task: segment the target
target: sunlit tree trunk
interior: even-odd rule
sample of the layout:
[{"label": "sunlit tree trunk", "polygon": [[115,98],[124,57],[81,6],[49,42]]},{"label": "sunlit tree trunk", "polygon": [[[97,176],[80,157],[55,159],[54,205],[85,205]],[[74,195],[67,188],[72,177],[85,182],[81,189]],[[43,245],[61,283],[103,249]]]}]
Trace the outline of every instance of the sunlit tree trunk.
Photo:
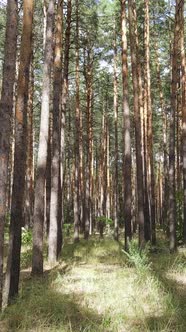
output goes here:
[{"label": "sunlit tree trunk", "polygon": [[157,82],[159,93],[160,105],[162,114],[163,130],[162,148],[163,160],[163,164],[162,185],[162,222],[165,226],[167,223],[167,215],[168,205],[167,207],[168,199],[168,160],[167,155],[168,157],[167,146],[167,114],[163,96],[163,91],[161,78],[160,69],[159,57],[158,50],[158,45],[156,40],[155,42],[155,60],[157,76]]},{"label": "sunlit tree trunk", "polygon": [[34,192],[34,150],[33,152],[34,144],[34,139],[33,118],[33,106],[34,84],[34,76],[33,57],[33,53],[32,56],[32,60],[30,66],[29,92],[28,99],[28,106],[27,133],[27,155],[26,176],[25,197],[25,211],[24,209],[25,217],[25,225],[30,228],[33,224],[33,214]]},{"label": "sunlit tree trunk", "polygon": [[147,180],[148,192],[150,199],[150,210],[151,224],[152,244],[156,243],[155,220],[155,187],[154,168],[153,145],[153,134],[152,123],[153,119],[152,114],[151,89],[150,63],[150,36],[149,13],[149,0],[145,0],[145,24],[144,28],[145,32],[144,34],[145,60],[145,73],[144,77],[145,81],[145,85],[147,101],[147,157]]},{"label": "sunlit tree trunk", "polygon": [[123,119],[124,125],[123,131],[124,153],[123,177],[124,179],[124,211],[125,233],[125,249],[128,250],[128,244],[131,239],[132,235],[131,230],[131,222],[132,216],[131,212],[132,204],[132,198],[131,175],[131,148],[130,125],[130,113],[128,99],[128,75],[127,52],[127,38],[126,15],[126,1],[122,0],[121,5],[122,30],[122,71],[123,93],[123,99],[122,103],[123,113]]},{"label": "sunlit tree trunk", "polygon": [[137,183],[138,208],[138,213],[139,235],[139,243],[140,247],[144,247],[144,198],[143,177],[143,173],[142,150],[142,146],[141,123],[141,118],[139,100],[139,89],[137,69],[138,50],[137,35],[137,21],[135,4],[135,0],[129,0],[128,5],[129,3],[129,28],[130,44],[131,52],[132,74],[133,87],[134,101],[134,113],[135,131],[136,149]]},{"label": "sunlit tree trunk", "polygon": [[111,209],[110,202],[110,194],[111,190],[110,173],[110,140],[109,123],[109,119],[107,119],[106,130],[106,175],[107,179],[106,196],[106,217],[110,219],[110,207]]},{"label": "sunlit tree trunk", "polygon": [[115,140],[114,145],[115,143],[114,150],[115,148],[114,155],[114,164],[115,162],[114,169],[115,167],[114,174],[114,196],[113,203],[114,227],[114,236],[115,240],[118,240],[118,232],[119,234],[118,225],[118,203],[119,205],[118,198],[118,149],[118,87],[117,68],[117,53],[116,36],[116,32],[115,30],[114,47],[114,136]]},{"label": "sunlit tree trunk", "polygon": [[80,180],[81,182],[80,173],[80,93],[79,88],[80,90],[79,71],[79,2],[80,1],[76,0],[76,99],[75,120],[76,129],[75,142],[75,180],[74,201],[74,241],[77,242],[79,241],[79,235],[80,213],[80,199],[81,201],[80,192]]},{"label": "sunlit tree trunk", "polygon": [[29,78],[29,71],[32,52],[32,29],[33,19],[34,1],[25,0],[23,3],[23,24],[20,54],[19,72],[18,76],[16,105],[15,112],[15,143],[14,166],[13,182],[12,201],[11,209],[10,232],[9,248],[7,266],[5,288],[5,304],[18,293],[20,269],[21,236],[21,228],[24,224],[24,192],[25,186],[26,164],[26,146],[25,142],[27,141],[27,118],[28,100]]},{"label": "sunlit tree trunk", "polygon": [[47,153],[48,138],[49,120],[50,89],[51,77],[51,69],[53,54],[53,34],[54,12],[54,0],[50,0],[48,5],[47,14],[46,40],[45,47],[44,65],[42,94],[41,113],[39,144],[37,165],[37,169],[35,190],[34,213],[33,240],[33,246],[32,269],[32,274],[38,275],[43,273],[43,236],[44,214],[44,207],[45,185],[46,175]]},{"label": "sunlit tree trunk", "polygon": [[170,251],[176,251],[176,208],[175,193],[176,195],[175,188],[175,149],[176,145],[175,140],[175,120],[177,105],[177,77],[178,63],[177,61],[179,41],[178,42],[179,32],[179,6],[180,0],[176,0],[176,6],[174,32],[174,38],[172,56],[172,71],[171,94],[171,104],[170,125],[170,129],[169,152],[169,216],[168,214],[169,220],[169,225],[170,247]]},{"label": "sunlit tree trunk", "polygon": [[184,205],[184,212],[183,233],[183,240],[185,245],[186,243],[186,61],[185,57],[184,38],[184,0],[181,0],[180,3],[180,30],[181,37],[180,41],[181,51],[181,65],[182,77],[181,81],[182,91],[182,149],[183,169],[183,179]]},{"label": "sunlit tree trunk", "polygon": [[59,188],[60,166],[60,112],[61,100],[62,78],[62,73],[61,75],[62,67],[62,28],[63,6],[63,1],[58,0],[56,21],[55,38],[54,63],[53,69],[54,73],[53,96],[53,119],[52,152],[51,177],[51,188],[50,211],[50,225],[49,229],[48,250],[48,258],[50,263],[54,263],[57,261],[58,251],[58,237],[62,231],[61,226],[61,220],[59,220],[59,211],[58,206],[60,205],[59,200]]},{"label": "sunlit tree trunk", "polygon": [[87,239],[89,236],[89,234],[92,229],[92,175],[93,177],[92,171],[93,149],[93,139],[92,116],[92,80],[93,62],[93,58],[91,52],[91,51],[88,47],[87,52],[87,57],[85,67],[86,65],[84,76],[85,74],[86,86],[86,105],[87,127],[87,140],[88,138],[87,145],[87,162],[85,178],[85,202],[84,202],[86,206],[85,211],[86,212],[85,217],[85,232],[84,237]]},{"label": "sunlit tree trunk", "polygon": [[16,65],[17,34],[17,25],[18,21],[17,16],[17,0],[7,0],[7,19],[6,26],[5,45],[4,54],[3,75],[1,95],[0,106],[0,198],[1,196],[0,203],[0,308],[2,304],[3,268],[4,244],[4,229],[6,213],[6,198],[8,179],[8,165],[10,149],[11,125],[11,119],[13,115],[13,95],[15,79]]},{"label": "sunlit tree trunk", "polygon": [[68,88],[69,82],[68,84],[69,66],[69,57],[70,45],[71,27],[71,23],[72,5],[71,0],[67,0],[67,10],[66,27],[65,31],[64,50],[64,56],[63,54],[64,60],[63,68],[62,89],[62,103],[61,107],[62,111],[61,116],[61,148],[60,163],[61,167],[60,168],[61,174],[60,178],[61,180],[60,193],[60,197],[62,197],[62,224],[64,221],[64,201],[63,203],[64,197],[64,172],[65,166],[64,168],[65,162],[65,129],[66,117],[66,113],[68,94]]}]

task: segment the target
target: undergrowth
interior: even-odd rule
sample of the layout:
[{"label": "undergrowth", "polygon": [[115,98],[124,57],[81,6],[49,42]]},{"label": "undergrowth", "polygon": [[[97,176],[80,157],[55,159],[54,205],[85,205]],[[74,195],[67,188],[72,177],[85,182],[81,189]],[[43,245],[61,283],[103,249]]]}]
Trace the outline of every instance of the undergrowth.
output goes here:
[{"label": "undergrowth", "polygon": [[[185,331],[186,321],[186,311],[185,300],[186,290],[184,285],[177,282],[176,278],[184,278],[185,272],[185,252],[178,253],[171,255],[161,250],[153,254],[148,246],[142,251],[138,250],[136,241],[132,241],[127,253],[123,251],[123,244],[113,241],[110,237],[102,240],[91,238],[88,242],[83,240],[75,244],[68,239],[64,245],[61,260],[57,266],[51,270],[45,272],[43,279],[31,279],[23,270],[19,297],[4,312],[1,316],[0,327],[0,332],[28,331],[65,332],[69,331],[78,332],[136,332],[147,331],[178,332]],[[28,259],[24,266],[29,264],[31,251],[27,249]]]}]

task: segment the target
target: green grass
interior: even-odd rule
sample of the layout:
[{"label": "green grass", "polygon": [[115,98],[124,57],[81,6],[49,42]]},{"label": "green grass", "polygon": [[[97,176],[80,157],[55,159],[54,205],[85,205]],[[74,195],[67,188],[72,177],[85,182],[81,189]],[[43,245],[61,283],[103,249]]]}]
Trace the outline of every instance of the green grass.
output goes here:
[{"label": "green grass", "polygon": [[19,296],[12,305],[8,307],[1,316],[0,331],[4,332],[15,331],[46,331],[64,332],[69,331],[78,332],[139,332],[145,331],[180,332],[185,331],[186,321],[186,254],[184,250],[170,256],[162,241],[156,253],[150,253],[149,248],[140,254],[134,241],[127,255],[123,250],[123,246],[109,238],[102,240],[92,238],[88,242],[83,240],[74,245],[70,239],[66,240],[60,262],[53,269],[45,271],[43,279],[31,279],[28,272],[31,256],[30,247],[22,251],[22,270],[20,290]]}]

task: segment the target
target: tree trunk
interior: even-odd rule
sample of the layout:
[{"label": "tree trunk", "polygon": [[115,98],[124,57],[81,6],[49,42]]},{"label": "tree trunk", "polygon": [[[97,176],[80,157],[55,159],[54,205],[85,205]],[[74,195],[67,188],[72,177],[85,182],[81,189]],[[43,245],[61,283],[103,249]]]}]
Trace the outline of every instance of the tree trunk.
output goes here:
[{"label": "tree trunk", "polygon": [[183,168],[183,182],[184,202],[184,212],[183,233],[183,239],[185,246],[186,244],[186,61],[185,57],[184,40],[184,1],[182,0],[181,2],[181,6],[180,10],[181,14],[181,58],[182,80],[181,82],[182,86],[182,148]]},{"label": "tree trunk", "polygon": [[5,289],[6,294],[4,304],[6,305],[8,301],[18,294],[19,279],[20,271],[21,234],[21,228],[24,224],[24,192],[25,186],[26,164],[26,144],[25,144],[27,137],[27,120],[29,77],[29,71],[32,52],[32,29],[33,19],[34,1],[25,0],[23,4],[23,26],[20,53],[19,76],[18,74],[17,93],[15,116],[15,143],[14,166],[12,201],[10,227],[10,236],[8,257],[6,274]]},{"label": "tree trunk", "polygon": [[11,119],[13,115],[13,93],[15,80],[16,64],[17,35],[17,25],[18,21],[17,16],[17,0],[7,0],[7,15],[6,30],[5,43],[4,56],[3,73],[2,88],[0,106],[0,198],[1,196],[0,203],[0,308],[2,304],[3,268],[4,244],[4,227],[6,219],[6,198],[8,179],[8,165],[10,149],[11,125]]},{"label": "tree trunk", "polygon": [[80,194],[80,180],[81,182],[80,175],[80,122],[80,93],[79,88],[80,90],[79,71],[79,2],[80,1],[76,0],[76,99],[75,120],[76,131],[75,140],[75,180],[74,201],[74,241],[77,242],[79,241],[79,237],[80,211],[80,199],[81,201]]},{"label": "tree trunk", "polygon": [[114,205],[113,209],[114,221],[114,237],[117,242],[118,240],[119,235],[118,222],[118,202],[119,204],[118,197],[118,148],[118,88],[117,67],[117,53],[116,36],[116,32],[115,30],[114,47],[114,136],[115,140],[114,145],[115,143],[114,150],[114,169],[115,167],[114,174],[114,178],[115,176],[114,183],[114,199],[113,203]]},{"label": "tree trunk", "polygon": [[92,178],[93,176],[92,171],[93,149],[93,138],[92,117],[92,80],[93,60],[92,53],[88,44],[87,55],[87,61],[85,70],[86,92],[86,104],[87,126],[87,154],[88,152],[87,162],[88,164],[86,168],[85,185],[86,188],[85,193],[85,202],[84,202],[86,206],[85,211],[86,212],[85,217],[85,233],[84,235],[85,239],[88,239],[90,231],[92,228]]},{"label": "tree trunk", "polygon": [[64,204],[63,200],[64,194],[64,172],[65,166],[64,168],[65,162],[65,131],[66,113],[66,109],[68,94],[68,83],[69,61],[70,42],[71,28],[71,21],[72,5],[71,0],[67,0],[67,11],[66,28],[65,32],[64,51],[64,67],[63,71],[62,88],[62,103],[61,107],[62,111],[61,116],[61,146],[60,163],[61,167],[60,168],[61,175],[60,179],[61,183],[60,192],[60,197],[62,197],[62,201],[61,205],[62,209],[61,214],[62,212],[62,216],[61,225],[64,221]]},{"label": "tree trunk", "polygon": [[55,38],[54,65],[53,69],[54,73],[53,98],[53,119],[52,152],[51,177],[51,189],[50,212],[50,225],[49,229],[48,250],[48,258],[50,263],[54,264],[57,260],[58,250],[58,233],[62,231],[60,227],[61,220],[59,220],[58,208],[59,204],[59,187],[60,165],[60,111],[61,99],[62,77],[61,73],[62,69],[62,29],[63,7],[63,1],[58,0],[56,25]]},{"label": "tree trunk", "polygon": [[49,118],[50,89],[51,73],[51,69],[53,54],[53,34],[54,12],[54,0],[50,0],[48,6],[47,15],[46,41],[45,46],[44,67],[43,76],[42,99],[41,108],[41,116],[40,129],[39,144],[37,165],[37,169],[35,190],[34,213],[33,240],[32,275],[38,275],[43,273],[43,236],[44,214],[44,206],[45,186],[46,174],[47,152],[48,140]]},{"label": "tree trunk", "polygon": [[156,242],[155,219],[155,188],[154,167],[153,146],[153,142],[152,119],[153,121],[152,114],[151,90],[150,64],[150,37],[149,14],[149,0],[145,0],[145,24],[144,29],[145,31],[144,36],[145,58],[145,76],[144,76],[146,93],[147,103],[146,102],[147,108],[147,178],[148,192],[150,199],[150,209],[151,225],[152,243],[154,246]]},{"label": "tree trunk", "polygon": [[172,56],[172,71],[171,94],[171,103],[170,126],[170,130],[169,153],[169,226],[170,248],[171,253],[176,250],[176,208],[175,193],[176,195],[175,188],[175,145],[176,147],[175,138],[175,118],[177,106],[177,79],[178,61],[177,56],[178,58],[179,46],[179,6],[180,0],[176,0],[176,5],[174,33],[173,51]]},{"label": "tree trunk", "polygon": [[33,57],[33,53],[30,65],[30,74],[29,85],[28,106],[28,110],[27,131],[27,155],[26,176],[25,197],[25,227],[26,225],[28,229],[29,228],[33,225],[33,219],[34,187],[34,157],[33,153],[34,143],[33,121],[33,105],[34,83],[34,76]]},{"label": "tree trunk", "polygon": [[137,176],[137,184],[138,206],[138,213],[139,235],[139,244],[141,248],[144,246],[144,198],[143,177],[143,173],[142,150],[142,146],[141,123],[141,118],[139,100],[139,90],[138,73],[137,69],[138,49],[137,22],[135,2],[134,0],[129,0],[129,28],[130,44],[131,52],[132,74],[133,87],[134,101],[134,114],[135,130],[136,150],[136,154]]},{"label": "tree trunk", "polygon": [[123,167],[124,187],[124,211],[125,233],[125,250],[127,250],[129,242],[132,236],[131,229],[131,223],[132,215],[131,211],[132,207],[132,197],[131,174],[131,148],[130,125],[130,115],[128,99],[128,76],[127,53],[127,39],[126,16],[126,1],[122,0],[121,5],[122,27],[122,71],[123,93],[123,99],[122,103],[123,115],[123,131],[124,153],[124,163]]}]

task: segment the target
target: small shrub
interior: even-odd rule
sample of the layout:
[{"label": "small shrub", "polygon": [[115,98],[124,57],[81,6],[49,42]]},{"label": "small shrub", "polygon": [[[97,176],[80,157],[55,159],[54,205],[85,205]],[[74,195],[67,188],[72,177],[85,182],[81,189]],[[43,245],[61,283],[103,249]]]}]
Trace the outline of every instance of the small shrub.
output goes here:
[{"label": "small shrub", "polygon": [[68,236],[70,236],[70,232],[72,228],[72,224],[66,223],[63,225],[65,232],[65,234]]},{"label": "small shrub", "polygon": [[148,255],[149,251],[149,247],[147,244],[143,250],[140,250],[138,244],[135,240],[134,240],[130,242],[128,251],[127,253],[124,249],[123,251],[128,258],[130,263],[139,271],[144,271],[149,269],[150,265]]},{"label": "small shrub", "polygon": [[23,226],[22,231],[22,244],[27,245],[28,245],[32,244],[32,231],[24,228]]}]

